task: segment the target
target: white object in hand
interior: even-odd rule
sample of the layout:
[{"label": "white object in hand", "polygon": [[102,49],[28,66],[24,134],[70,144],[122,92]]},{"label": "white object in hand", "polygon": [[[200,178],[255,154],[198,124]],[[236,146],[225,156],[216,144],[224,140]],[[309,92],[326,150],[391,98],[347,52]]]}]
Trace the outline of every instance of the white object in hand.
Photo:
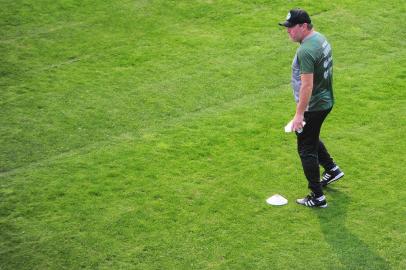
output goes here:
[{"label": "white object in hand", "polygon": [[[292,120],[285,126],[284,130],[285,128],[285,132],[290,133],[288,132],[293,132],[293,120]],[[299,133],[300,133],[304,130],[303,129],[303,128],[300,129],[296,131]],[[306,123],[304,122],[302,122],[302,126],[304,127]]]},{"label": "white object in hand", "polygon": [[275,205],[277,206],[284,205],[288,203],[288,200],[282,196],[278,194],[276,194],[272,196],[267,199],[266,202],[271,205]]}]

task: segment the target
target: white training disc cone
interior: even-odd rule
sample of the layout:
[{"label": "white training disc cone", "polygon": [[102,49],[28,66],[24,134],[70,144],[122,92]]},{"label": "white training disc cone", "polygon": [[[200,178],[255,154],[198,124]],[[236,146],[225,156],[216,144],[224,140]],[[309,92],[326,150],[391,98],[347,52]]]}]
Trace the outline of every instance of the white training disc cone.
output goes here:
[{"label": "white training disc cone", "polygon": [[276,206],[284,205],[288,203],[288,200],[282,196],[278,194],[276,194],[272,196],[267,199],[266,202],[271,205],[278,205]]}]

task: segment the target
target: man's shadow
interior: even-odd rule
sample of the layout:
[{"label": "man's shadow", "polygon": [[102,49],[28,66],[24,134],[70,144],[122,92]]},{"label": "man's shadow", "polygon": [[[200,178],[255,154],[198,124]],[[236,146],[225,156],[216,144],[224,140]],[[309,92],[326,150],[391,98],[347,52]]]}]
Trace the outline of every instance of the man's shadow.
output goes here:
[{"label": "man's shadow", "polygon": [[319,219],[320,225],[325,239],[340,261],[341,265],[331,265],[330,269],[377,269],[381,270],[390,268],[385,260],[377,254],[353,233],[346,228],[347,210],[351,199],[346,193],[333,188],[327,187],[326,192],[329,199],[334,198],[334,205],[330,205],[327,209],[316,212]]}]

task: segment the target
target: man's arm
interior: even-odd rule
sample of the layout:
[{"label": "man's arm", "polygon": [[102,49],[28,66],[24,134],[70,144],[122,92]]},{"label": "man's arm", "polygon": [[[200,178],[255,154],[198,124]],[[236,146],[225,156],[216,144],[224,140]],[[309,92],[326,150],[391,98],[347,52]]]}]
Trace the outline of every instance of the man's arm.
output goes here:
[{"label": "man's arm", "polygon": [[299,130],[303,127],[304,113],[309,103],[313,88],[313,73],[309,73],[307,74],[301,74],[301,86],[299,94],[299,101],[296,108],[296,113],[293,120],[292,127],[293,131],[295,131]]}]

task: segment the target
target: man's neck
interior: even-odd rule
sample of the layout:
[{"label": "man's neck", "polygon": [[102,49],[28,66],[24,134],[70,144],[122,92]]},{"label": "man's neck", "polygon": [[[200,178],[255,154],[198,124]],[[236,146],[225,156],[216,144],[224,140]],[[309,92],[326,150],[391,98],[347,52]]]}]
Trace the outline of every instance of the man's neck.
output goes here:
[{"label": "man's neck", "polygon": [[305,32],[303,38],[300,43],[302,43],[309,37],[314,33],[313,29],[309,31],[307,31]]}]

